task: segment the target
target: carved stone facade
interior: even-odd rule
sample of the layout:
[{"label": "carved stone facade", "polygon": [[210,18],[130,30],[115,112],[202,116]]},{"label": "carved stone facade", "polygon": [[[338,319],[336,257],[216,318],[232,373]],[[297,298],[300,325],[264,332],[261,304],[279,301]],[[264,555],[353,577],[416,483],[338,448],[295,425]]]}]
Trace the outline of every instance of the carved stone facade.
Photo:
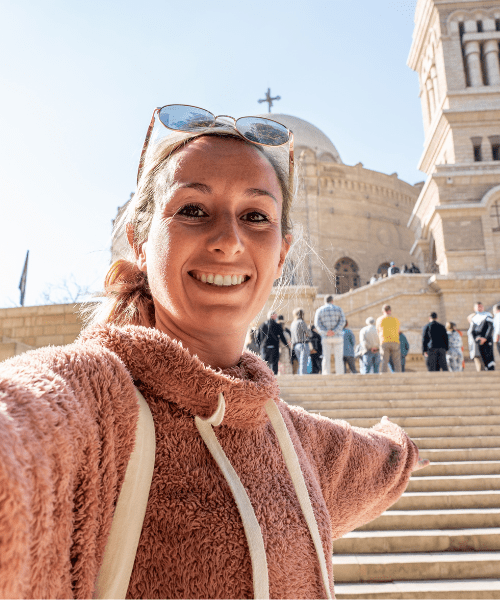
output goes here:
[{"label": "carved stone facade", "polygon": [[428,272],[436,267],[440,274],[490,272],[500,271],[500,78],[499,55],[500,29],[500,2],[480,0],[419,0],[416,8],[415,29],[408,64],[419,76],[425,135],[424,151],[419,166],[428,176],[408,224],[415,236],[412,254],[419,265]]},{"label": "carved stone facade", "polygon": [[[299,232],[302,227],[303,235],[310,240],[312,249],[310,277],[305,280],[317,288],[319,293],[344,293],[368,283],[372,275],[385,273],[391,261],[400,267],[413,261],[410,252],[413,242],[413,234],[406,228],[418,195],[420,187],[410,185],[398,178],[396,173],[389,175],[365,169],[361,163],[351,166],[326,161],[309,149],[304,149],[299,155],[299,167],[302,177],[302,187],[292,212],[292,218]],[[282,115],[276,115],[277,119],[285,120]]]}]

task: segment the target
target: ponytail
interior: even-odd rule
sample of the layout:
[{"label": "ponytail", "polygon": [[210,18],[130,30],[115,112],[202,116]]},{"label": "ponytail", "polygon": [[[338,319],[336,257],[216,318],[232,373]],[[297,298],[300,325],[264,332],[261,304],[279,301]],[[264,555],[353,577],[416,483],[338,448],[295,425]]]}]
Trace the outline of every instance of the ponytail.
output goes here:
[{"label": "ponytail", "polygon": [[104,314],[100,311],[105,322],[117,325],[125,325],[129,324],[153,327],[155,321],[153,300],[149,286],[147,274],[141,271],[135,263],[120,259],[112,264],[106,276],[104,284],[104,291],[105,301]]}]

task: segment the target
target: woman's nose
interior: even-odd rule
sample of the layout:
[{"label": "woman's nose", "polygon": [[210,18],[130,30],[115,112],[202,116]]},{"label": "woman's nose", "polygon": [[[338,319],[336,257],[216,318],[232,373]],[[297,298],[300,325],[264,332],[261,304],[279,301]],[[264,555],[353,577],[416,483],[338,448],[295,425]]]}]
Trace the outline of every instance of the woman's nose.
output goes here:
[{"label": "woman's nose", "polygon": [[214,224],[214,229],[209,236],[208,245],[208,250],[212,252],[221,253],[228,256],[232,256],[242,252],[244,247],[237,217],[227,216],[221,216]]}]

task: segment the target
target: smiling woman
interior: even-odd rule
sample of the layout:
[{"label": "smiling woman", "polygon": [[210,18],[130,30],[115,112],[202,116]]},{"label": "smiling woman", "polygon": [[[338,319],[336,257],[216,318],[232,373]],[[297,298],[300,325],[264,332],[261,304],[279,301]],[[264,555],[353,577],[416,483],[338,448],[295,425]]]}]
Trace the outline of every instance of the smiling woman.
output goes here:
[{"label": "smiling woman", "polygon": [[[289,216],[292,193],[287,168],[258,141],[259,129],[253,128],[251,142],[234,124],[197,128],[149,146],[141,165],[137,191],[119,227],[125,228],[130,246],[130,256],[113,264],[105,280],[106,301],[74,345],[41,349],[2,363],[0,370],[0,597],[250,598],[333,598],[332,540],[382,514],[403,493],[412,470],[425,466],[414,444],[399,427],[385,419],[368,431],[312,414],[281,401],[275,376],[258,356],[242,350],[247,328],[266,301],[275,279],[279,277],[291,242]],[[273,125],[265,124],[266,139],[272,141]],[[254,123],[246,117],[245,128]]]}]

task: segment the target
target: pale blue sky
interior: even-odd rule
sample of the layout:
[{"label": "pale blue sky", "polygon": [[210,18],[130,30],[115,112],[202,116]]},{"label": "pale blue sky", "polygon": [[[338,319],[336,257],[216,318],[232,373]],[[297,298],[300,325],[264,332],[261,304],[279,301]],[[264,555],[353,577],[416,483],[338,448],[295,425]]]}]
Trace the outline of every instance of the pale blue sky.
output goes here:
[{"label": "pale blue sky", "polygon": [[365,167],[387,173],[396,173],[411,184],[424,179],[416,167],[422,150],[423,134],[417,76],[406,65],[412,35],[415,0],[325,0],[184,1],[154,0],[2,0],[0,27],[0,128],[1,260],[0,307],[16,306],[19,300],[18,285],[27,248],[30,252],[26,305],[41,303],[45,287],[73,277],[80,283],[99,290],[109,259],[109,241],[112,219],[133,190],[141,146],[154,107],[171,102],[199,105],[217,114],[239,116],[265,112],[257,102],[269,87],[282,97],[273,110],[304,118],[320,128],[331,138],[346,165],[362,162]]}]

